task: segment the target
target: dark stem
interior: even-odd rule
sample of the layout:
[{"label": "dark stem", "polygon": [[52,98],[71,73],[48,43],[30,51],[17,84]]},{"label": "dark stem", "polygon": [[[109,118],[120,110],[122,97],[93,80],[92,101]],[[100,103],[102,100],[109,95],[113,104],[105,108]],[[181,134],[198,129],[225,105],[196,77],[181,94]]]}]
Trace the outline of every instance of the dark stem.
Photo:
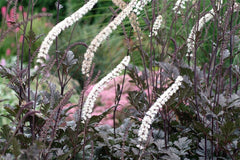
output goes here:
[{"label": "dark stem", "polygon": [[84,128],[84,142],[82,148],[83,146],[83,158],[82,156],[83,160],[85,160],[85,151],[86,139],[87,135],[86,137],[87,133],[87,128],[88,122],[86,122]]},{"label": "dark stem", "polygon": [[[30,80],[31,74],[30,76],[31,60],[31,53],[32,41],[35,39],[32,39],[36,37],[34,37],[28,36],[30,37],[29,42],[28,57],[28,83],[27,81],[28,85],[28,102],[30,102],[30,97],[31,99],[30,94],[31,88],[30,84]],[[30,125],[32,137],[32,144],[35,138],[34,129],[35,128],[34,124],[34,120],[32,119],[30,119]],[[31,17],[34,17],[33,16],[33,8],[34,10],[33,0],[32,0],[31,7]],[[32,27],[33,23],[33,19],[31,18],[30,25],[30,32],[33,32]],[[34,119],[34,114],[33,117]]]},{"label": "dark stem", "polygon": [[[123,90],[124,84],[125,84],[126,72],[126,68],[125,66],[124,73],[122,84],[120,91],[120,92],[117,98],[117,102],[115,102],[115,105],[113,115],[113,120],[114,124],[113,122],[114,128],[114,136],[116,139],[116,111],[120,101]],[[121,24],[124,34],[125,38],[127,42],[128,52],[127,51],[127,56],[129,55],[130,49],[131,48],[129,38],[127,35],[125,28],[123,24]]]},{"label": "dark stem", "polygon": [[[28,23],[26,21],[26,24],[24,24],[24,31],[23,36],[22,47],[21,54],[20,69],[20,81],[21,83],[23,76],[22,78],[23,63],[24,50],[25,38],[27,26]],[[20,104],[21,106],[22,101],[21,103],[23,89],[24,88],[20,87],[20,92],[19,90],[20,94],[19,92],[20,96],[19,106]],[[27,19],[28,19],[29,13],[30,8],[31,0],[29,0],[28,5],[27,15]]]},{"label": "dark stem", "polygon": [[234,46],[233,41],[234,41],[233,39],[233,35],[232,31],[233,27],[232,28],[233,18],[234,2],[235,1],[231,1],[233,2],[231,5],[231,11],[230,22],[229,26],[230,24],[230,61],[229,74],[230,78],[229,83],[229,90],[230,94],[229,92],[230,98],[232,94],[232,71],[233,55],[233,47],[234,49],[233,44]]},{"label": "dark stem", "polygon": [[[60,71],[60,69],[57,69],[59,82],[60,84],[61,91],[60,94],[63,95],[64,93],[64,91],[63,78],[61,78]],[[56,62],[57,67],[59,64],[59,58],[58,43],[58,37],[56,37],[55,49],[56,51],[55,50]],[[56,24],[58,24],[59,20],[59,10],[60,10],[59,8],[60,4],[60,0],[58,0],[57,3],[57,17]]]},{"label": "dark stem", "polygon": [[207,160],[207,136],[205,134],[205,141],[204,139],[205,143],[204,150],[205,151],[204,154],[205,155],[204,159]]},{"label": "dark stem", "polygon": [[146,81],[147,87],[148,96],[149,106],[148,107],[150,108],[151,101],[150,98],[150,88],[148,80],[147,69],[145,57],[145,53],[146,54],[144,50],[143,49],[141,39],[140,33],[137,31],[137,34],[138,36],[140,49],[141,57],[144,69]]},{"label": "dark stem", "polygon": [[[197,69],[197,46],[198,48],[197,43],[198,41],[196,37],[194,44],[194,54],[193,52],[194,56],[194,90],[195,102],[197,113],[197,118],[200,122],[199,106],[198,107],[197,92],[198,94],[197,89],[198,82]],[[199,24],[199,16],[200,16],[198,12],[198,19],[196,25],[198,26],[195,28],[198,28]],[[200,0],[198,3],[197,10],[201,9],[200,8]]]}]

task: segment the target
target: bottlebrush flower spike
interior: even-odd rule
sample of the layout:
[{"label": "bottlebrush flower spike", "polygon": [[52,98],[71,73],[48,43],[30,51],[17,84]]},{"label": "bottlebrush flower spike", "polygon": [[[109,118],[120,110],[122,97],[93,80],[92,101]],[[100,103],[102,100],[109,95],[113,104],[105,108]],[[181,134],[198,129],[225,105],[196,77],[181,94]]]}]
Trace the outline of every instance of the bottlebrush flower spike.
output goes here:
[{"label": "bottlebrush flower spike", "polygon": [[[130,12],[129,18],[131,25],[132,26],[134,31],[140,33],[141,33],[141,28],[138,26],[140,26],[138,21],[137,20],[137,16],[133,11],[131,14]],[[126,4],[123,0],[112,0],[112,2],[122,10],[127,6],[127,2]]]},{"label": "bottlebrush flower spike", "polygon": [[178,76],[175,82],[164,92],[150,108],[145,115],[142,121],[142,123],[139,129],[138,134],[138,139],[141,144],[137,146],[141,149],[143,149],[144,148],[141,142],[143,142],[147,141],[148,134],[149,132],[150,126],[153,122],[157,113],[158,113],[159,109],[163,108],[162,107],[179,88],[182,83],[183,78],[182,76]]},{"label": "bottlebrush flower spike", "polygon": [[132,11],[136,12],[138,14],[148,2],[152,1],[150,0],[142,0],[138,1],[136,0],[132,0],[117,17],[104,28],[93,40],[90,44],[85,54],[84,55],[84,60],[82,64],[82,73],[87,76],[89,76],[88,74],[90,70],[92,62],[92,60],[97,49],[104,40],[115,30],[116,30],[117,26],[119,26],[121,23],[131,12]]},{"label": "bottlebrush flower spike", "polygon": [[211,20],[214,16],[215,14],[213,9],[209,11],[210,12],[206,14],[199,20],[198,24],[194,25],[191,31],[187,40],[187,49],[188,47],[187,52],[188,52],[186,56],[190,56],[191,57],[193,56],[191,52],[193,52],[195,45],[196,38],[196,34],[198,31],[202,31],[201,30],[207,22]]},{"label": "bottlebrush flower spike", "polygon": [[111,80],[120,75],[120,74],[125,68],[126,65],[127,67],[130,61],[130,56],[126,56],[120,63],[120,65],[119,63],[115,69],[114,69],[106,76],[97,83],[90,92],[84,104],[82,111],[82,119],[83,123],[85,123],[87,119],[91,118],[91,113],[93,112],[94,104],[96,100],[100,93]]},{"label": "bottlebrush flower spike", "polygon": [[[162,17],[160,14],[156,19],[153,25],[152,31],[152,35],[155,36],[157,36],[158,32],[157,32],[161,26],[162,22]],[[148,36],[151,37],[151,34]]]},{"label": "bottlebrush flower spike", "polygon": [[138,16],[140,13],[140,11],[142,11],[145,5],[152,1],[153,0],[139,0],[134,7],[133,12],[135,12]]},{"label": "bottlebrush flower spike", "polygon": [[117,26],[119,26],[121,23],[131,12],[136,3],[136,0],[132,0],[122,12],[111,22],[93,39],[88,48],[85,54],[84,55],[84,59],[82,65],[82,73],[87,76],[90,70],[92,62],[93,56],[94,58],[94,53],[95,53],[102,42],[115,30],[116,30]]},{"label": "bottlebrush flower spike", "polygon": [[177,1],[174,6],[173,11],[175,11],[175,13],[180,14],[181,14],[181,9],[185,9],[186,7],[185,8],[185,3],[189,1],[190,0],[177,0]]},{"label": "bottlebrush flower spike", "polygon": [[[214,9],[212,9],[202,17],[201,18],[193,27],[191,31],[187,40],[187,55],[185,56],[189,56],[192,57],[193,55],[192,53],[195,47],[196,35],[197,32],[201,31],[205,24],[210,21],[214,17],[215,13]],[[222,5],[222,0],[221,1],[217,3],[217,10],[219,10]]]},{"label": "bottlebrush flower spike", "polygon": [[38,63],[42,64],[47,57],[48,52],[53,42],[60,33],[64,30],[72,25],[79,20],[87,13],[88,13],[98,1],[99,0],[90,0],[90,1],[85,4],[85,5],[68,17],[66,18],[55,26],[52,29],[45,38],[40,47],[39,52],[37,58],[37,63]]}]

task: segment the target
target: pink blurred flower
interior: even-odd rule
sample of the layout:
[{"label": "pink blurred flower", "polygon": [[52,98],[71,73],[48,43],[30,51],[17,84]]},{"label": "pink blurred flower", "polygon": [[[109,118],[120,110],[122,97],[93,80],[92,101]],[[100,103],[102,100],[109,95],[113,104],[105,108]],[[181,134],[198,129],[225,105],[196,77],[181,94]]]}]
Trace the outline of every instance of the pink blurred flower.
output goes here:
[{"label": "pink blurred flower", "polygon": [[[8,24],[7,22],[9,28],[10,27],[11,27],[13,23],[16,23],[17,19],[18,21],[19,15],[20,14],[16,13],[16,9],[14,8],[13,7],[10,11],[10,16],[8,16],[7,20]],[[17,32],[21,29],[18,27],[14,30]]]},{"label": "pink blurred flower", "polygon": [[46,7],[44,7],[40,10],[42,10],[42,12],[46,12],[47,11]]},{"label": "pink blurred flower", "polygon": [[19,42],[22,43],[23,41],[23,35],[21,35],[19,39]]},{"label": "pink blurred flower", "polygon": [[[6,17],[6,21],[9,28],[10,27],[16,22],[19,17],[19,14],[16,13],[16,9],[14,8],[13,7],[10,11],[10,16],[7,12],[7,9],[4,5],[1,9],[1,14],[2,12],[3,17]],[[15,32],[16,31],[17,33],[20,29],[21,28],[16,28]]]},{"label": "pink blurred flower", "polygon": [[3,6],[1,9],[2,16],[5,17],[7,13],[7,9],[6,6]]},{"label": "pink blurred flower", "polygon": [[[115,78],[115,80],[110,82],[106,88],[106,89],[101,92],[98,98],[101,103],[100,104],[102,105],[95,105],[94,111],[93,111],[92,115],[99,115],[103,113],[106,110],[115,104],[115,96],[116,84],[121,84],[122,82],[123,76],[118,76],[120,77]],[[128,97],[128,91],[138,90],[136,86],[132,84],[128,83],[130,82],[128,81],[132,79],[127,75],[125,81],[124,87],[123,88],[123,92],[120,100],[119,105],[116,110],[122,112],[120,111],[124,108],[130,106],[130,104],[127,97]],[[100,125],[107,124],[111,126],[113,126],[113,112],[112,112],[109,114],[99,123]],[[91,90],[93,87],[92,85],[86,92],[87,95]],[[117,122],[117,119],[116,120]]]},{"label": "pink blurred flower", "polygon": [[21,4],[19,7],[19,11],[22,12],[23,10],[23,6]]},{"label": "pink blurred flower", "polygon": [[9,47],[6,51],[6,56],[9,56],[11,53],[11,49]]},{"label": "pink blurred flower", "polygon": [[1,64],[3,66],[7,65],[6,64],[6,60],[5,59],[1,59],[0,65]]},{"label": "pink blurred flower", "polygon": [[15,43],[11,43],[11,47],[14,47],[15,45]]},{"label": "pink blurred flower", "polygon": [[[113,82],[112,80],[105,89],[100,94],[97,101],[99,102],[95,103],[95,107],[92,113],[92,116],[100,115],[105,111],[115,104],[115,99],[116,93],[115,95],[116,89],[116,84],[122,84],[123,74],[122,76],[116,77]],[[131,80],[130,76],[126,75],[125,79],[125,83],[123,89],[123,90],[119,104],[119,106],[117,108],[117,113],[119,113],[123,112],[123,109],[127,107],[131,107],[131,106],[128,99],[128,92],[131,91],[135,91],[135,90],[139,91],[139,90],[134,84],[129,82]],[[109,125],[113,127],[113,111],[112,111],[97,125],[105,125],[105,124]],[[75,108],[70,109],[67,113],[66,121],[70,121],[74,119],[73,114],[78,111],[78,107],[73,107]],[[92,89],[94,85],[89,86],[89,87],[86,92],[86,96],[89,94]],[[75,104],[66,104],[68,105],[64,106],[64,110],[65,109]],[[150,94],[152,94],[152,87],[150,87]],[[116,122],[117,123],[119,123],[118,118],[118,116],[117,115]],[[148,96],[148,93],[146,89],[145,92]],[[138,120],[141,121],[141,119]]]},{"label": "pink blurred flower", "polygon": [[27,12],[24,12],[23,15],[24,19],[28,18],[27,17]]},{"label": "pink blurred flower", "polygon": [[16,15],[16,11],[13,7],[10,11],[10,19],[14,21],[16,21],[17,17],[15,17]]}]

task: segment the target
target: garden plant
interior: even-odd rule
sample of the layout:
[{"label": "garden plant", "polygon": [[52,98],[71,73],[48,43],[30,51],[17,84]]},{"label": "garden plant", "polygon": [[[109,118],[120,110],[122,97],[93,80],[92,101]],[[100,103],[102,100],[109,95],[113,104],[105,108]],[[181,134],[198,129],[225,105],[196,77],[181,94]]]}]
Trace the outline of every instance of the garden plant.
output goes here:
[{"label": "garden plant", "polygon": [[240,19],[239,15],[240,5],[239,0],[82,0],[78,1],[48,0],[2,0],[0,4],[1,9],[0,50],[0,160],[26,160],[24,159],[43,160],[55,159],[60,160],[94,159],[99,160],[160,160],[240,160]]}]

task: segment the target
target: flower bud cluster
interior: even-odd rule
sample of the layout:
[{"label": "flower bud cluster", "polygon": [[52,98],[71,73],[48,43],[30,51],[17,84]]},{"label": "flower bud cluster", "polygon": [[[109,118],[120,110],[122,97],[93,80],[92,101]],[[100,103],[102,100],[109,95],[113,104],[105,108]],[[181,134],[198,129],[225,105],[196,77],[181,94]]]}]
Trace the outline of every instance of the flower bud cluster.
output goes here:
[{"label": "flower bud cluster", "polygon": [[194,50],[196,38],[196,33],[200,31],[201,31],[201,30],[207,22],[211,20],[214,16],[214,10],[212,10],[214,9],[210,10],[210,12],[206,14],[199,20],[198,24],[195,24],[191,31],[187,40],[187,55],[185,56],[189,56],[191,57],[194,55],[191,52],[195,51]]},{"label": "flower bud cluster", "polygon": [[106,86],[111,80],[120,75],[120,74],[125,68],[129,64],[130,60],[130,56],[126,56],[121,62],[121,63],[117,65],[117,67],[106,76],[97,83],[90,92],[84,104],[82,111],[82,117],[83,123],[85,123],[87,119],[91,118],[91,113],[93,112],[94,104],[97,98],[100,93]]},{"label": "flower bud cluster", "polygon": [[53,42],[60,33],[64,30],[72,25],[83,17],[88,11],[92,9],[94,5],[99,1],[97,0],[90,0],[89,2],[85,4],[85,5],[75,12],[70,16],[66,18],[62,21],[53,27],[52,29],[45,38],[40,47],[39,52],[37,58],[37,63],[43,64],[41,63],[45,62],[42,60],[46,60],[48,52]]},{"label": "flower bud cluster", "polygon": [[[188,37],[187,42],[187,55],[185,55],[189,57],[193,57],[193,56],[192,52],[194,51],[196,38],[196,33],[202,30],[202,29],[206,23],[210,21],[214,17],[215,13],[214,9],[212,9],[202,17],[200,19],[193,27]],[[221,8],[223,1],[221,0],[219,1],[218,1],[216,5],[217,5],[217,10],[219,10]]]},{"label": "flower bud cluster", "polygon": [[[143,142],[147,141],[148,134],[149,132],[150,126],[153,122],[157,113],[158,113],[159,109],[163,108],[162,107],[179,88],[182,83],[183,79],[183,77],[182,76],[178,76],[175,82],[164,92],[150,108],[147,112],[142,121],[142,123],[139,129],[138,134],[138,138],[139,142]],[[142,145],[138,145],[139,148],[142,149],[143,149],[143,147]]]},{"label": "flower bud cluster", "polygon": [[[134,31],[140,33],[141,33],[141,28],[139,26],[139,22],[137,20],[137,15],[133,12],[131,12],[129,16],[129,18],[131,25],[132,26]],[[127,6],[127,2],[126,4],[123,0],[112,0],[112,2],[122,10]],[[138,37],[137,38],[138,40]]]},{"label": "flower bud cluster", "polygon": [[132,0],[115,19],[106,26],[92,41],[89,46],[85,54],[84,55],[84,59],[82,63],[82,73],[87,76],[89,76],[88,74],[90,70],[92,62],[93,56],[94,58],[94,53],[96,52],[98,48],[101,44],[113,31],[117,29],[117,25],[118,27],[122,22],[131,12],[133,8],[136,4],[137,0]]},{"label": "flower bud cluster", "polygon": [[140,13],[140,11],[142,11],[145,5],[146,5],[153,0],[138,0],[138,1],[134,7],[133,12],[135,12],[138,16]]},{"label": "flower bud cluster", "polygon": [[173,11],[178,14],[181,14],[181,9],[185,9],[186,7],[185,8],[185,3],[189,1],[190,0],[177,0],[177,1],[174,6]]},{"label": "flower bud cluster", "polygon": [[[157,32],[160,27],[161,27],[162,21],[162,17],[160,14],[156,19],[153,25],[152,31],[152,35],[155,36],[157,36],[158,32]],[[151,37],[151,34],[148,36]]]}]

